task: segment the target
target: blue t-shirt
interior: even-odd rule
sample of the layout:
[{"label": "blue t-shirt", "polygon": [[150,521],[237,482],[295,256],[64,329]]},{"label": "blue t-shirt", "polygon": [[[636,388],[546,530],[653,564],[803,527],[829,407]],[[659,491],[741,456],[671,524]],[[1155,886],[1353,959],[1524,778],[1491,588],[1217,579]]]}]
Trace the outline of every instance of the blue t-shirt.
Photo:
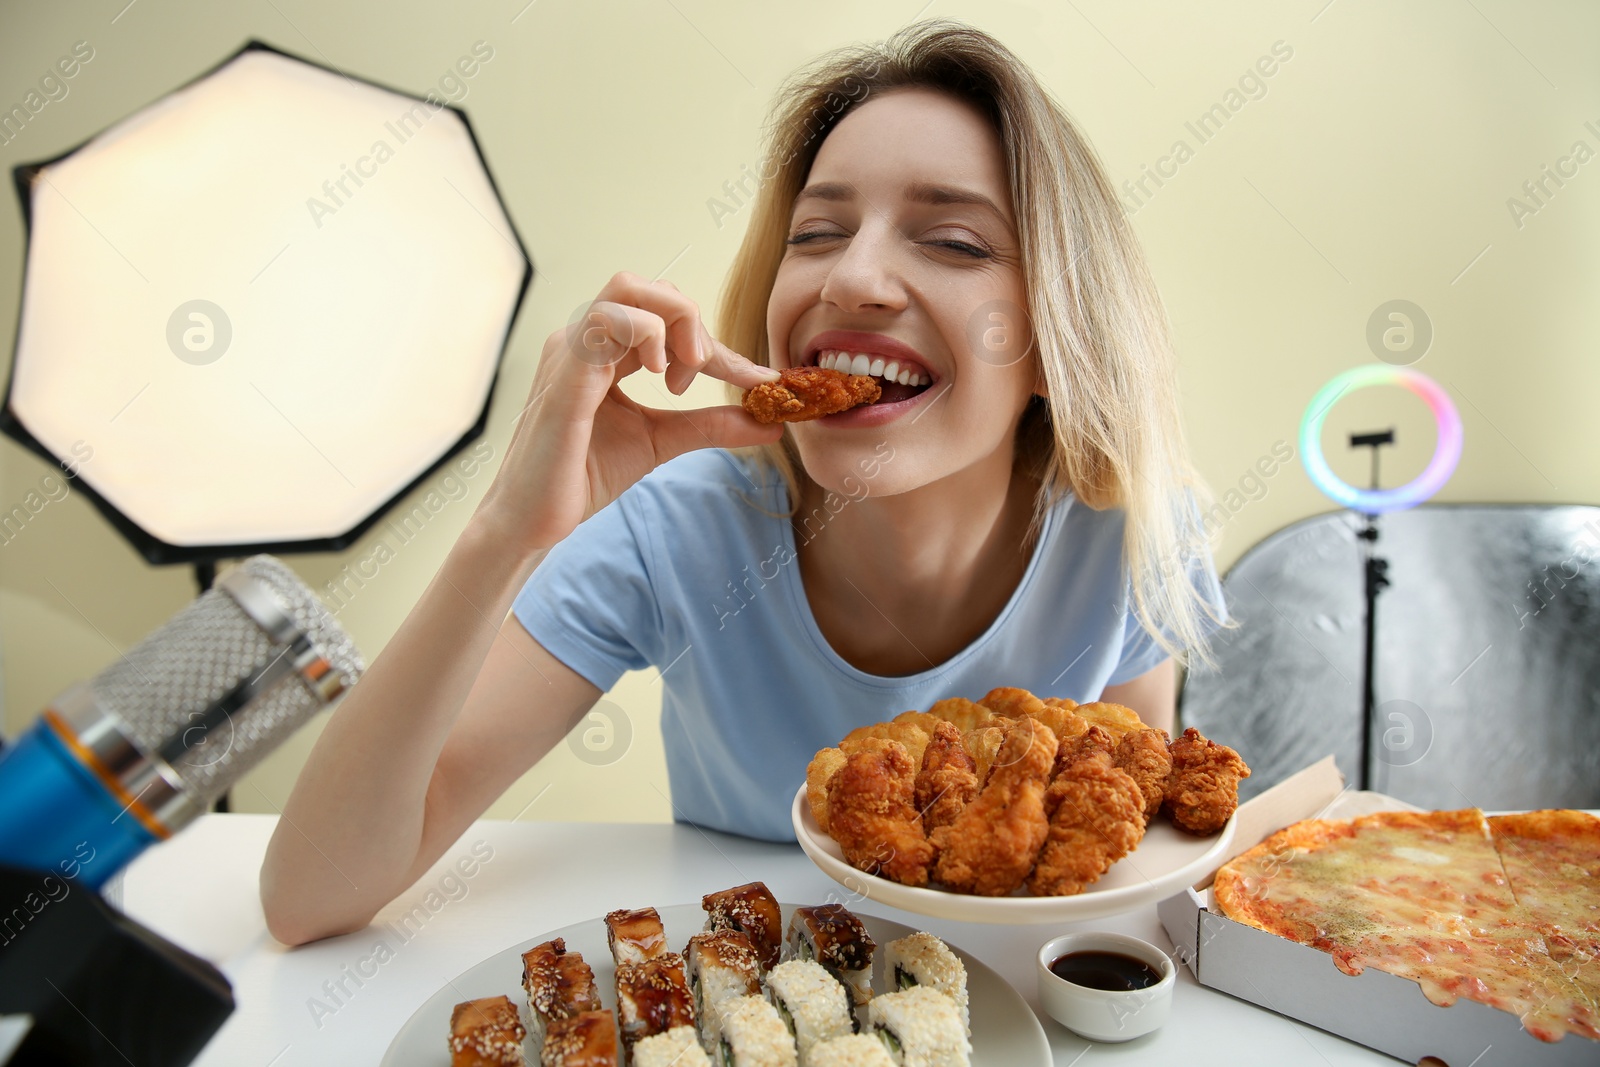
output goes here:
[{"label": "blue t-shirt", "polygon": [[[983,634],[944,663],[914,675],[884,678],[857,670],[832,650],[815,622],[801,580],[785,484],[770,466],[710,448],[685,454],[656,469],[579,527],[547,555],[514,601],[513,614],[541,646],[604,692],[626,671],[654,665],[663,672],[662,728],[675,819],[760,839],[794,841],[790,808],[812,756],[854,729],[955,695],[975,699],[998,685],[1084,702],[1097,699],[1104,688],[1141,676],[1168,657],[1129,609],[1122,543],[1123,512],[1092,509],[1067,496],[1048,512],[1028,566],[1010,600]],[[1223,600],[1208,558],[1197,573],[1214,604]],[[802,540],[826,529],[821,516],[798,532]],[[836,496],[834,510],[856,504]]]}]

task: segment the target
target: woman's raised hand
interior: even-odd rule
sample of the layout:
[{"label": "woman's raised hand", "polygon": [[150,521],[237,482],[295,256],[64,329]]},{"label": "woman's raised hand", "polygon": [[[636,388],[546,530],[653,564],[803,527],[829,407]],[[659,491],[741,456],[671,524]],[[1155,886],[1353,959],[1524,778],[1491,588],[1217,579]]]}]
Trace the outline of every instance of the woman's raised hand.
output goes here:
[{"label": "woman's raised hand", "polygon": [[696,304],[671,284],[621,271],[607,283],[577,322],[553,332],[546,340],[527,403],[517,423],[505,459],[478,512],[498,526],[498,533],[530,552],[548,548],[654,468],[681,453],[703,447],[738,447],[776,442],[782,426],[759,424],[739,406],[721,406],[683,411],[642,406],[624,395],[616,383],[641,368],[663,375],[667,390],[680,395],[701,372],[746,389],[779,376],[717,342],[702,323]]}]

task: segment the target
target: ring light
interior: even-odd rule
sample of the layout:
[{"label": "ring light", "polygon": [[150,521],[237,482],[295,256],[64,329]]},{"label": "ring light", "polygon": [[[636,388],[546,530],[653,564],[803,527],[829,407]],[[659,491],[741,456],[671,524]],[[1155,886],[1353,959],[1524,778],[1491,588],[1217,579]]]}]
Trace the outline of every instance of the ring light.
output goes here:
[{"label": "ring light", "polygon": [[[1332,379],[1312,398],[1303,416],[1299,434],[1302,462],[1315,486],[1338,504],[1365,514],[1378,514],[1410,508],[1434,495],[1450,479],[1461,454],[1463,434],[1460,416],[1445,390],[1430,378],[1410,368],[1386,365],[1371,365],[1354,368]],[[1398,488],[1382,490],[1360,490],[1339,479],[1330,468],[1321,449],[1321,427],[1330,408],[1344,392],[1379,385],[1398,385],[1408,389],[1427,403],[1436,422],[1437,440],[1434,454],[1425,470],[1413,481]]]}]

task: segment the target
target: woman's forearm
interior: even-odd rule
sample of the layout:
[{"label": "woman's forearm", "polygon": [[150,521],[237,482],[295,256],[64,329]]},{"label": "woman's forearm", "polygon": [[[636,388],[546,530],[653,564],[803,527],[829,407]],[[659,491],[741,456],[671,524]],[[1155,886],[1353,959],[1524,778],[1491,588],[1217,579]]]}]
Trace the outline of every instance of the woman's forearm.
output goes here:
[{"label": "woman's forearm", "polygon": [[1169,658],[1145,673],[1120,685],[1106,687],[1100,699],[1129,707],[1137,713],[1146,725],[1164,730],[1170,734],[1174,729],[1177,687],[1175,663]]},{"label": "woman's forearm", "polygon": [[292,944],[358,928],[413,879],[425,828],[428,792],[440,751],[463,706],[510,604],[544,553],[523,557],[508,551],[489,525],[475,516],[390,642],[332,715],[304,767],[270,843],[260,879],[269,928],[280,939]]},{"label": "woman's forearm", "polygon": [[[622,272],[591,303],[583,332],[563,327],[549,334],[500,470],[462,536],[394,637],[331,718],[304,767],[270,843],[261,876],[262,901],[271,933],[293,944],[358,928],[415,878],[510,782],[549,749],[599,691],[532,641],[514,653],[497,652],[488,672],[484,666],[514,597],[547,550],[656,466],[691,448],[776,443],[782,427],[759,424],[738,406],[681,410],[643,408],[616,390],[618,380],[648,365],[680,393],[699,372],[748,389],[778,376],[715,342],[699,319],[697,307],[675,287]],[[547,684],[533,716],[511,670],[500,669],[508,657],[518,659]],[[483,691],[472,694],[483,673]]]}]

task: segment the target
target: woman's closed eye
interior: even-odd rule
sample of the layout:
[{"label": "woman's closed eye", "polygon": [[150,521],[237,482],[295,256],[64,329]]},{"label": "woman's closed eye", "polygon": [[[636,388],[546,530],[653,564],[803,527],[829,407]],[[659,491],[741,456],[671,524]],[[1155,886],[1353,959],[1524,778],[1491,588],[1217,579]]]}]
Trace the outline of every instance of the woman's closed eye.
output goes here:
[{"label": "woman's closed eye", "polygon": [[[924,241],[927,245],[948,249],[969,258],[980,259],[989,258],[993,254],[976,243],[950,238],[937,238]],[[829,230],[810,230],[796,233],[785,240],[788,246],[799,246],[830,238],[842,238],[850,236],[841,232]]]}]

